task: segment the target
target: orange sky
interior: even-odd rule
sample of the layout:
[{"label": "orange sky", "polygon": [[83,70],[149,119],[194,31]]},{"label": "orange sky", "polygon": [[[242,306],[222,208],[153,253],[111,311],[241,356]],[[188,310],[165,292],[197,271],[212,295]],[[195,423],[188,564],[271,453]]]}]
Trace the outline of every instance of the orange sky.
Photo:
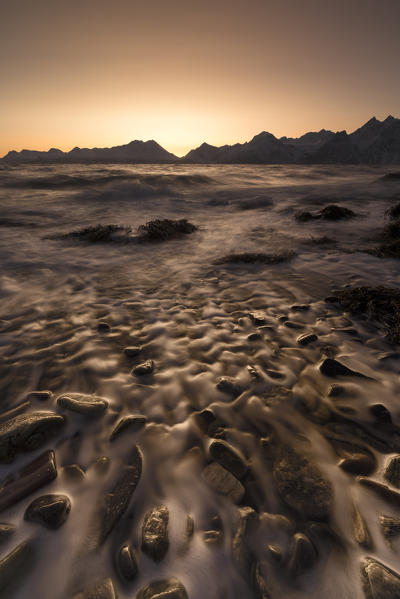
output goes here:
[{"label": "orange sky", "polygon": [[324,128],[353,130],[374,115],[384,119],[389,113],[400,117],[399,36],[400,0],[205,0],[201,2],[185,0],[68,0],[3,0],[0,5],[0,156],[10,150],[85,147],[119,145],[135,139],[155,139],[168,150],[181,155],[204,141],[217,145],[247,140],[260,131],[267,130],[278,136],[296,136],[308,131]]}]

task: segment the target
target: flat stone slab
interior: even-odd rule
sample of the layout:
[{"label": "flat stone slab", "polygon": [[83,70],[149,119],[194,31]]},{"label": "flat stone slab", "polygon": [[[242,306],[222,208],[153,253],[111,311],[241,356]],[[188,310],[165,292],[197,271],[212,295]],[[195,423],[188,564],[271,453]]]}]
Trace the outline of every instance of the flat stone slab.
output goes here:
[{"label": "flat stone slab", "polygon": [[219,464],[215,462],[213,462],[205,467],[202,473],[204,479],[214,490],[220,494],[230,498],[235,503],[239,503],[244,496],[245,490],[240,481],[227,470]]}]

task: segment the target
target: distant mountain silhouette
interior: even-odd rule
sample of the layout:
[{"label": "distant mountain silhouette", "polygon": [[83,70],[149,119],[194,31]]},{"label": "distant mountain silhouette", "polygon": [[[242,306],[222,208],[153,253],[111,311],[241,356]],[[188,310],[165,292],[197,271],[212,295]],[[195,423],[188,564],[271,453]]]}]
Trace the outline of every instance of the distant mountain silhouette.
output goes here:
[{"label": "distant mountain silhouette", "polygon": [[124,145],[107,148],[91,148],[93,149],[75,147],[70,152],[64,152],[53,148],[47,152],[43,151],[39,151],[23,150],[19,152],[11,151],[1,160],[12,163],[119,163],[153,163],[175,162],[179,160],[174,154],[170,153],[163,148],[156,142],[152,140],[145,142],[136,140]]},{"label": "distant mountain silhouette", "polygon": [[389,116],[381,122],[374,117],[350,135],[346,131],[334,132],[323,129],[318,132],[309,132],[298,138],[283,137],[279,139],[269,132],[264,131],[255,136],[248,142],[217,147],[205,143],[190,151],[181,159],[163,148],[155,141],[133,141],[128,144],[109,148],[76,148],[67,152],[52,148],[48,152],[25,150],[19,152],[11,151],[1,160],[8,163],[156,163],[227,164],[400,164],[400,119]]}]

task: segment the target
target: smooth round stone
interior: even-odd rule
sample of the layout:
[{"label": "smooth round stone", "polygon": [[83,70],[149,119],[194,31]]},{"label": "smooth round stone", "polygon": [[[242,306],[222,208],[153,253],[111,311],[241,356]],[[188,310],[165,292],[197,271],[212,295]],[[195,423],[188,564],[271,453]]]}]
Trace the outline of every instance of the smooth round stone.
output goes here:
[{"label": "smooth round stone", "polygon": [[313,342],[317,341],[318,338],[316,334],[310,333],[301,335],[297,338],[297,343],[302,346],[306,346]]},{"label": "smooth round stone", "polygon": [[118,437],[124,432],[127,431],[131,433],[134,433],[142,429],[146,424],[146,417],[142,415],[131,415],[121,419],[117,424],[110,436],[110,441],[114,441]]},{"label": "smooth round stone", "polygon": [[153,360],[148,360],[138,365],[133,369],[132,374],[138,376],[143,376],[152,374],[154,370],[154,364]]},{"label": "smooth round stone", "polygon": [[108,401],[102,398],[95,396],[77,393],[69,393],[61,395],[57,399],[57,404],[63,408],[80,414],[87,417],[98,417],[104,414],[108,407]]},{"label": "smooth round stone", "polygon": [[38,523],[50,529],[57,529],[65,523],[71,510],[71,503],[68,497],[64,495],[49,494],[36,498],[27,508],[24,516],[25,520]]},{"label": "smooth round stone", "polygon": [[62,471],[63,476],[70,482],[77,483],[82,481],[85,477],[85,473],[83,469],[79,465],[75,464],[71,464],[65,466]]},{"label": "smooth round stone", "polygon": [[134,580],[137,575],[138,569],[136,554],[134,548],[130,545],[125,545],[121,547],[117,554],[116,562],[117,566],[117,570],[120,576],[124,580],[129,581]]},{"label": "smooth round stone", "polygon": [[188,595],[185,588],[181,582],[175,578],[170,578],[168,579],[156,580],[142,587],[138,592],[135,599],[189,599]]},{"label": "smooth round stone", "polygon": [[33,400],[46,401],[50,400],[52,396],[52,392],[48,390],[43,390],[45,391],[33,391],[28,393],[26,397],[26,399],[31,401]]}]

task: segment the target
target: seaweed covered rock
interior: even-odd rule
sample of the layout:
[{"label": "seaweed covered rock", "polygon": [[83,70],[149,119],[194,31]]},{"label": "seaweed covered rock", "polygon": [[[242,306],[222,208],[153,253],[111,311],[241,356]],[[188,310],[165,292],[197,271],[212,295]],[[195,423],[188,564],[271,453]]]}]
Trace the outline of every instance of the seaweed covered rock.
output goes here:
[{"label": "seaweed covered rock", "polygon": [[283,447],[273,465],[273,475],[281,498],[304,518],[310,520],[328,520],[331,513],[333,501],[333,491],[331,483],[324,477],[319,469],[308,457],[297,452],[289,447]]},{"label": "seaweed covered rock", "polygon": [[158,242],[181,237],[192,233],[197,230],[196,226],[185,219],[176,220],[164,219],[157,219],[152,221],[149,221],[144,225],[139,226],[137,241],[142,243],[149,242]]},{"label": "seaweed covered rock", "polygon": [[12,462],[17,453],[23,452],[32,451],[40,447],[59,432],[64,425],[66,419],[61,415],[51,412],[40,412],[21,413],[15,417],[0,424],[0,463],[7,463]]},{"label": "seaweed covered rock", "polygon": [[349,289],[344,289],[335,293],[335,296],[343,309],[353,314],[359,314],[365,316],[371,320],[375,320],[383,324],[387,332],[387,337],[391,342],[400,343],[400,289],[381,286],[376,287],[362,286]]}]

